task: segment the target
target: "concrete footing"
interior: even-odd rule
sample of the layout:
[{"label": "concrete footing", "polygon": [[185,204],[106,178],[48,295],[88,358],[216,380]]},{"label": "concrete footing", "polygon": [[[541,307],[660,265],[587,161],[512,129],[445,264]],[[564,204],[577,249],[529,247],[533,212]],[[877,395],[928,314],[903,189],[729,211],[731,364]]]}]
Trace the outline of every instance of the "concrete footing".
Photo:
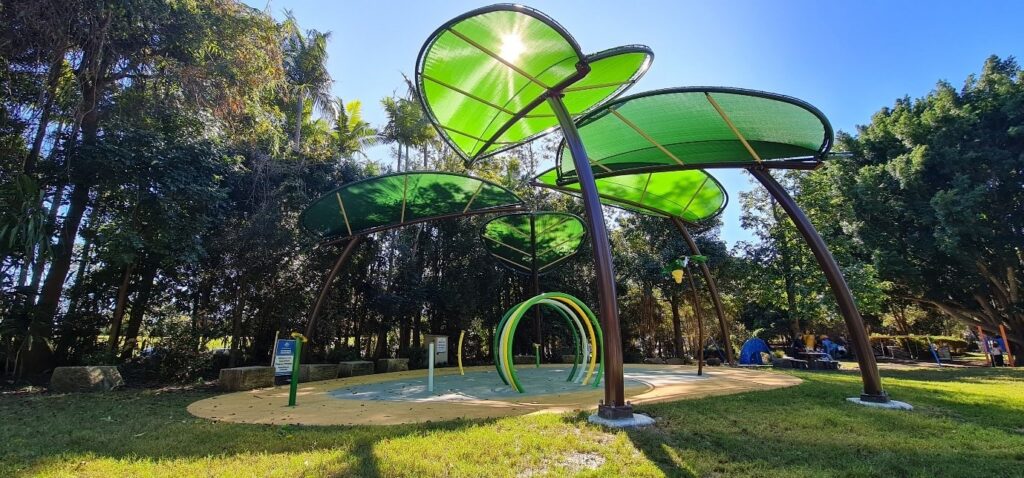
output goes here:
[{"label": "concrete footing", "polygon": [[655,425],[655,420],[647,415],[635,413],[629,418],[617,419],[610,419],[602,418],[597,413],[590,415],[588,422],[612,428],[635,428]]},{"label": "concrete footing", "polygon": [[913,410],[913,406],[905,402],[890,400],[887,402],[875,402],[865,401],[858,397],[849,397],[846,401],[864,406],[887,409],[898,410]]}]

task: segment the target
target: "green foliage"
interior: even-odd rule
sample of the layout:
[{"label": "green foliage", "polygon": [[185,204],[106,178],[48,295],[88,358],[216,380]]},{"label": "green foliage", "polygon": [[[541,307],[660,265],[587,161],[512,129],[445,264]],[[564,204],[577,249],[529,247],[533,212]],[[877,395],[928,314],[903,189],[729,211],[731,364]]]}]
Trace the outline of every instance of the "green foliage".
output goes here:
[{"label": "green foliage", "polygon": [[[880,277],[893,284],[895,295],[927,305],[969,324],[979,324],[992,333],[1001,322],[1016,331],[1024,330],[1024,296],[1019,293],[1024,260],[1020,247],[1024,221],[1024,191],[1021,187],[1021,172],[1024,166],[1024,74],[1014,59],[988,58],[980,75],[969,77],[960,90],[941,81],[931,93],[919,99],[904,98],[877,113],[870,124],[859,128],[856,136],[841,135],[838,144],[852,156],[834,165],[833,170],[843,196],[854,214],[851,231],[867,250]],[[1024,344],[1024,337],[1018,334],[1015,339]]]},{"label": "green foliage", "polygon": [[45,192],[33,178],[23,174],[19,174],[0,184],[0,254],[7,256],[30,257],[38,248],[43,259],[50,254],[49,237],[52,229],[47,217],[47,212],[42,206]]}]

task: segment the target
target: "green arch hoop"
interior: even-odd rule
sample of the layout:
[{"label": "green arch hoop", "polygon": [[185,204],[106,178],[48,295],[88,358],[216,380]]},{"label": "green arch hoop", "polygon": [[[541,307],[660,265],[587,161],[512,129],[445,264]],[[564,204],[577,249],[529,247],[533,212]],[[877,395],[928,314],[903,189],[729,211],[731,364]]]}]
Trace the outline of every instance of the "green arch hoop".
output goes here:
[{"label": "green arch hoop", "polygon": [[[495,356],[495,365],[500,379],[519,393],[524,392],[514,366],[513,355],[514,333],[523,315],[534,305],[545,305],[555,310],[569,325],[573,333],[575,354],[573,367],[566,381],[579,381],[584,384],[593,379],[591,385],[596,388],[599,384],[603,373],[604,359],[603,334],[599,322],[591,309],[578,299],[570,295],[557,292],[549,292],[534,297],[516,305],[506,312],[497,326],[492,346]],[[588,323],[595,339],[591,341],[584,335],[588,347],[581,347],[580,332]],[[595,364],[594,369],[588,370],[579,367],[582,357],[584,362],[591,361],[586,359],[592,352],[600,355],[592,360]],[[572,309],[580,310],[583,316]]]}]

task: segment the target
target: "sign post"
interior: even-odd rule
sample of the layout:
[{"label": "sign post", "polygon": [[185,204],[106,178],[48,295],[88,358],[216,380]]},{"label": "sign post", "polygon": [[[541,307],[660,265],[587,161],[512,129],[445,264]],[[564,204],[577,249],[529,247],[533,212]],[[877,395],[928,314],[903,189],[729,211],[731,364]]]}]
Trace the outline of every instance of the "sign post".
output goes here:
[{"label": "sign post", "polygon": [[434,386],[434,374],[435,352],[435,346],[434,342],[428,343],[428,392],[433,392]]},{"label": "sign post", "polygon": [[302,344],[307,340],[305,336],[295,331],[292,336],[295,340],[290,341],[294,343],[294,358],[292,362],[291,379],[289,394],[289,399],[288,406],[292,407],[296,406],[296,400],[300,371],[300,360]]}]

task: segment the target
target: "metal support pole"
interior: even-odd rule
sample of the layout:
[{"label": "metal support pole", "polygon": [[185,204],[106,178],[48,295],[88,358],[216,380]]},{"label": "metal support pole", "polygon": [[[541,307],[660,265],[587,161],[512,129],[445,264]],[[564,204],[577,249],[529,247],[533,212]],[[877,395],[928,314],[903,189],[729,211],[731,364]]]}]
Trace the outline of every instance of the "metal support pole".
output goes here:
[{"label": "metal support pole", "polygon": [[435,352],[435,344],[432,340],[428,346],[428,392],[433,392],[434,388],[434,374]]},{"label": "metal support pole", "polygon": [[693,307],[695,316],[697,323],[697,330],[698,334],[697,345],[698,353],[697,351],[698,376],[702,375],[704,359],[704,345],[702,309],[695,283],[692,275],[692,271],[687,268],[686,275],[690,285],[693,299]]},{"label": "metal support pole", "polygon": [[[535,216],[531,211],[530,216],[531,252],[531,265],[533,297],[540,295],[539,274],[537,259],[536,229],[535,220]],[[536,337],[536,343],[539,346],[543,345],[541,324],[542,312],[539,305],[533,306],[534,316],[534,325]]]},{"label": "metal support pole", "polygon": [[[705,263],[701,263],[700,268],[706,285],[708,289],[718,318],[721,336],[722,335],[728,362],[731,365],[736,365],[733,348],[730,340],[728,323],[717,287],[708,267]],[[702,255],[697,245],[680,218],[673,216],[672,221],[680,232],[694,255]]]},{"label": "metal support pole", "polygon": [[593,250],[599,301],[599,314],[604,336],[605,399],[598,407],[598,416],[607,419],[623,419],[633,417],[632,406],[624,401],[624,385],[622,343],[618,313],[614,271],[611,252],[601,204],[589,159],[579,134],[562,100],[561,92],[551,92],[547,101],[558,120],[573,160],[578,179]]},{"label": "metal support pole", "polygon": [[747,169],[768,191],[784,209],[812,251],[828,282],[836,299],[850,336],[851,342],[857,357],[864,387],[860,399],[867,402],[887,403],[889,398],[882,388],[880,377],[873,350],[870,345],[867,332],[850,290],[835,260],[823,240],[807,217],[781,184],[776,181],[766,169],[755,167]]},{"label": "metal support pole", "polygon": [[1012,352],[1012,347],[1007,335],[1005,326],[1003,324],[999,324],[999,330],[1000,334],[1003,340],[1004,346],[1007,349],[1003,351],[1008,360],[1008,367],[1015,367],[1015,359]]},{"label": "metal support pole", "polygon": [[332,283],[342,267],[351,255],[354,250],[363,239],[363,235],[356,235],[351,238],[334,265],[325,282],[310,314],[305,335],[310,341],[314,337],[315,325],[320,311],[330,289]]}]

